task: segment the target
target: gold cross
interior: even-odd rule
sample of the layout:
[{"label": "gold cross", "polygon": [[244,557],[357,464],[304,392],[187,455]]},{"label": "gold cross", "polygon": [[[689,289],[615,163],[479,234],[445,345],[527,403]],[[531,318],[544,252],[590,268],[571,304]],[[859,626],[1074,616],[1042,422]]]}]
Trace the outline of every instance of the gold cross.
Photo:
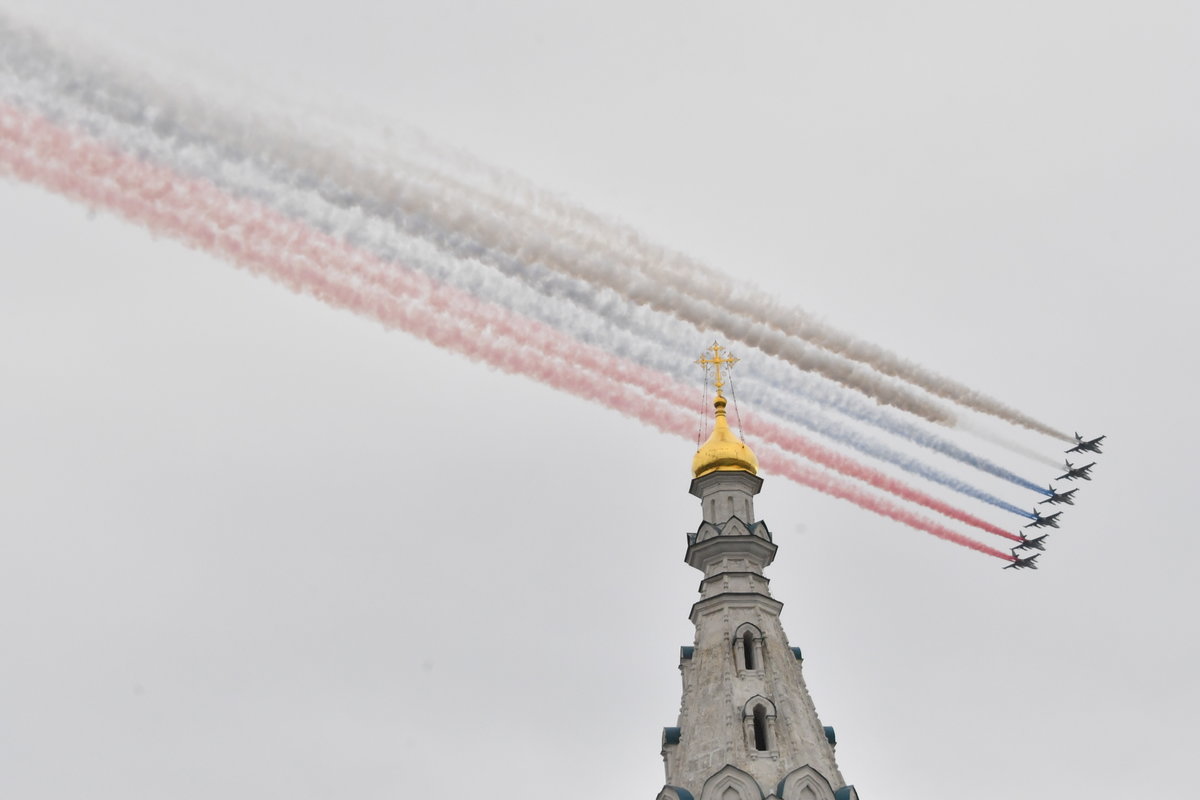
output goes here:
[{"label": "gold cross", "polygon": [[722,356],[721,353],[723,349],[715,340],[713,345],[706,349],[712,351],[714,357],[710,358],[703,355],[694,363],[700,365],[706,369],[710,366],[715,366],[715,388],[718,397],[723,397],[722,389],[724,384],[721,368],[723,363],[730,368],[739,360],[731,355]]}]

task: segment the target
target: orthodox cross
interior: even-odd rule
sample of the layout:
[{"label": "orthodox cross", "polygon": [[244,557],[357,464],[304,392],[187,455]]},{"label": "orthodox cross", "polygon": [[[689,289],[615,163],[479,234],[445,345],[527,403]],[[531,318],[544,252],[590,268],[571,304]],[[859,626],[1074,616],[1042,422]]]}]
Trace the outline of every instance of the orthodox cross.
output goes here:
[{"label": "orthodox cross", "polygon": [[703,354],[695,363],[701,366],[707,371],[709,366],[715,366],[715,388],[718,397],[723,397],[722,389],[724,385],[724,381],[721,370],[722,363],[731,369],[738,359],[728,354],[721,356],[724,349],[715,340],[711,347],[706,349],[712,351],[713,355],[710,359]]}]

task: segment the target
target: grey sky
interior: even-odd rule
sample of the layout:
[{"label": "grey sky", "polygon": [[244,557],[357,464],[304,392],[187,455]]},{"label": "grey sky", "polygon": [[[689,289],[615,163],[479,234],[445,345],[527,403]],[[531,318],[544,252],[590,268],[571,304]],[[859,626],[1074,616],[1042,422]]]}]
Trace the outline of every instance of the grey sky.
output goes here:
[{"label": "grey sky", "polygon": [[[317,4],[217,0],[185,10],[160,3],[43,1],[38,15],[138,60],[254,79],[316,105],[361,106],[364,118],[404,121],[585,204],[1061,427],[1111,439],[1036,573],[1001,572],[998,563],[768,475],[758,507],[782,546],[770,577],[823,722],[838,729],[840,768],[867,798],[1111,798],[1179,791],[1197,742],[1196,542],[1186,509],[1194,491],[1198,189],[1198,13],[1190,3],[789,4],[606,3],[591,12],[561,3]],[[0,182],[0,382],[0,796],[27,798],[358,798],[455,796],[495,785],[498,799],[652,797],[662,783],[658,731],[678,714],[677,645],[688,643],[698,575],[683,564],[684,535],[700,518],[687,489],[692,448],[602,408],[481,367],[25,185]],[[1005,462],[1046,481],[1053,471],[1010,453]],[[1017,433],[1014,441],[1056,454],[1056,442]]]}]

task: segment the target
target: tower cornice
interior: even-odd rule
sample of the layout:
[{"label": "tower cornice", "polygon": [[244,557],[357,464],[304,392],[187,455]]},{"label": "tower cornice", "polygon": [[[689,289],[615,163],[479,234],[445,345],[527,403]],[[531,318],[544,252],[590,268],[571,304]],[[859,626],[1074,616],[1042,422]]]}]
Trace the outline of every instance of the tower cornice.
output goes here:
[{"label": "tower cornice", "polygon": [[752,494],[758,494],[762,487],[763,479],[757,475],[746,471],[720,471],[709,473],[692,479],[688,490],[693,496],[701,497],[707,485],[724,481],[735,481],[745,483],[748,491]]},{"label": "tower cornice", "polygon": [[697,624],[699,617],[711,612],[730,607],[745,608],[757,608],[774,616],[778,617],[784,605],[782,602],[763,594],[755,592],[723,592],[700,600],[693,604],[689,617],[693,624]]},{"label": "tower cornice", "polygon": [[715,582],[738,578],[751,579],[757,584],[761,583],[764,588],[764,594],[769,594],[770,579],[759,572],[747,570],[725,570],[708,575],[701,580],[698,589],[703,594],[706,589]]},{"label": "tower cornice", "polygon": [[777,545],[758,536],[757,535],[717,536],[702,541],[690,544],[685,552],[685,562],[694,568],[707,572],[707,566],[716,560],[733,556],[742,556],[755,559],[756,566],[760,569],[771,564],[778,550]]}]

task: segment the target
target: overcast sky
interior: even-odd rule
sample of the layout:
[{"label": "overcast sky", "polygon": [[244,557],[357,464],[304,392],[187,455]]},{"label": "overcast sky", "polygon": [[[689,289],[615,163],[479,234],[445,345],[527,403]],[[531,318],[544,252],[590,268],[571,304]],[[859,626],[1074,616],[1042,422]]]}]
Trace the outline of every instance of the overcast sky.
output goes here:
[{"label": "overcast sky", "polygon": [[[314,105],[353,107],[378,130],[403,122],[635,227],[660,241],[1063,428],[1110,439],[1036,572],[1000,571],[1000,563],[766,474],[758,509],[781,545],[771,584],[824,724],[837,727],[839,767],[866,799],[1121,797],[1180,793],[1198,742],[1197,542],[1188,508],[1195,491],[1200,175],[1200,14],[1190,2],[776,3],[617,2],[405,3],[214,0],[185,9],[135,0],[42,0],[1,5],[142,63],[246,80]],[[607,409],[465,360],[28,185],[1,180],[0,213],[0,795],[16,798],[369,798],[485,795],[506,800],[652,798],[663,783],[658,734],[679,714],[678,656],[700,575],[683,564],[684,534],[701,519],[688,487],[694,443],[665,436]],[[991,424],[989,430],[1055,457],[1063,444]],[[1043,482],[1058,473],[1010,452],[1006,463]]]}]

